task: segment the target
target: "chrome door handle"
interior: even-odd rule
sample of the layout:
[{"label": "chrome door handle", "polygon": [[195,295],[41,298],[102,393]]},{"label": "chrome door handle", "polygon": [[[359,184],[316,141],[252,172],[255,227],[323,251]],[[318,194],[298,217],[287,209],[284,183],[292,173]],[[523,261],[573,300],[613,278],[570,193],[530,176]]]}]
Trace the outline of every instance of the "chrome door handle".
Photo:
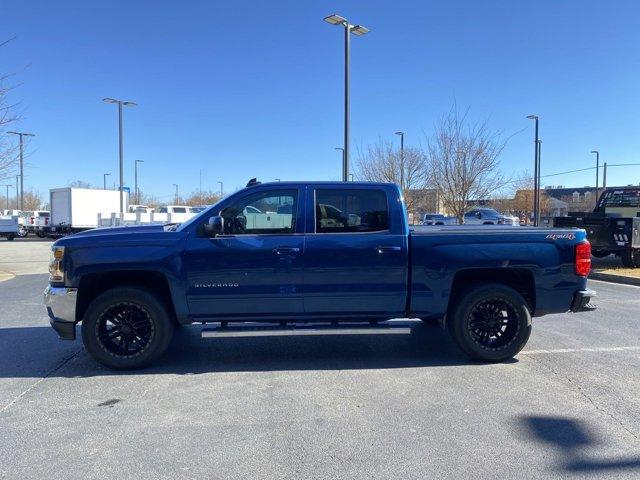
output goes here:
[{"label": "chrome door handle", "polygon": [[388,253],[393,252],[398,252],[402,250],[402,248],[398,246],[378,246],[377,248],[376,246],[376,251],[380,254]]},{"label": "chrome door handle", "polygon": [[273,252],[279,255],[291,253],[296,253],[300,252],[300,248],[296,247],[285,246],[281,246],[273,249]]}]

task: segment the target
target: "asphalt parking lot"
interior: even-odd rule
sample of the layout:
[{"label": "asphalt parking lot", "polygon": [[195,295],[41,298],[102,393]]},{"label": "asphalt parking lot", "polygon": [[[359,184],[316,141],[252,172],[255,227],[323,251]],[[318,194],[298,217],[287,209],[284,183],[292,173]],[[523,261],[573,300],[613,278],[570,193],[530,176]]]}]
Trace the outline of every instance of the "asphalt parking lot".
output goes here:
[{"label": "asphalt parking lot", "polygon": [[0,242],[0,348],[0,479],[38,479],[319,478],[640,478],[640,287],[590,282],[599,295],[597,312],[552,315],[534,320],[534,331],[527,348],[512,362],[494,365],[476,364],[461,355],[443,331],[426,325],[415,328],[411,335],[232,339],[200,339],[198,326],[180,329],[167,354],[154,368],[130,373],[114,373],[95,363],[84,351],[80,342],[61,342],[50,327],[41,301],[50,241]]}]

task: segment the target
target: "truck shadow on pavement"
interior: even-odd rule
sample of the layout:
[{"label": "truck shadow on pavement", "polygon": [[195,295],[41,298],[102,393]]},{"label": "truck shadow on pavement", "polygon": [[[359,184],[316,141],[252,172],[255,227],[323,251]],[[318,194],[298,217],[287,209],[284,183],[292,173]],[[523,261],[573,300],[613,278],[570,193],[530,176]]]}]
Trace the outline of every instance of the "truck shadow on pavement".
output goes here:
[{"label": "truck shadow on pavement", "polygon": [[446,332],[435,326],[421,325],[414,327],[410,335],[357,335],[310,337],[264,337],[205,339],[200,338],[200,326],[191,325],[178,329],[168,350],[155,366],[132,372],[115,372],[98,364],[85,352],[80,340],[73,342],[61,341],[49,327],[0,328],[0,378],[25,377],[83,377],[130,374],[138,375],[153,374],[193,374],[214,372],[371,369],[451,366],[455,365],[484,366],[472,361],[462,354]]},{"label": "truck shadow on pavement", "polygon": [[528,416],[521,419],[525,434],[532,434],[534,439],[555,449],[559,456],[558,469],[566,473],[579,474],[595,473],[601,471],[628,471],[634,469],[640,469],[640,457],[624,458],[607,458],[605,447],[612,442],[606,442],[591,429],[586,423],[575,419],[560,417]]}]

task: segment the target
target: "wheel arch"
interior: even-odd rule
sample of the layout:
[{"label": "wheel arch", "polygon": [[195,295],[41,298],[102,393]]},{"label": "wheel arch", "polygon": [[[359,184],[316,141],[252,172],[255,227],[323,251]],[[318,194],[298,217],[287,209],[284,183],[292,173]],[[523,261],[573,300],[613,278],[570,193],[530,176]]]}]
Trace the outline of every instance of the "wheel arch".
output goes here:
[{"label": "wheel arch", "polygon": [[457,300],[464,291],[474,285],[481,285],[485,283],[499,283],[512,288],[525,298],[532,316],[534,315],[536,303],[535,281],[532,272],[523,268],[479,268],[477,269],[467,269],[459,271],[455,274],[452,284],[447,311],[451,311]]},{"label": "wheel arch", "polygon": [[124,270],[120,271],[90,273],[83,276],[80,280],[78,288],[78,298],[76,308],[76,320],[81,322],[88,307],[97,296],[106,291],[116,287],[135,287],[142,288],[154,294],[164,303],[171,318],[174,322],[178,322],[171,289],[167,277],[161,272],[149,270]]}]

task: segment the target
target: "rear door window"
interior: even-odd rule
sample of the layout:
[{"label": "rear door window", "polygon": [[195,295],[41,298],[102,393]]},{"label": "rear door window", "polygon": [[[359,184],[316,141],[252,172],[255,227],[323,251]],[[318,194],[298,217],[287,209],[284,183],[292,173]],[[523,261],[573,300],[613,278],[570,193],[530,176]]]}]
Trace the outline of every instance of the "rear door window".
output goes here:
[{"label": "rear door window", "polygon": [[315,193],[315,233],[361,233],[389,231],[389,210],[386,193],[382,190],[372,189],[317,189]]}]

